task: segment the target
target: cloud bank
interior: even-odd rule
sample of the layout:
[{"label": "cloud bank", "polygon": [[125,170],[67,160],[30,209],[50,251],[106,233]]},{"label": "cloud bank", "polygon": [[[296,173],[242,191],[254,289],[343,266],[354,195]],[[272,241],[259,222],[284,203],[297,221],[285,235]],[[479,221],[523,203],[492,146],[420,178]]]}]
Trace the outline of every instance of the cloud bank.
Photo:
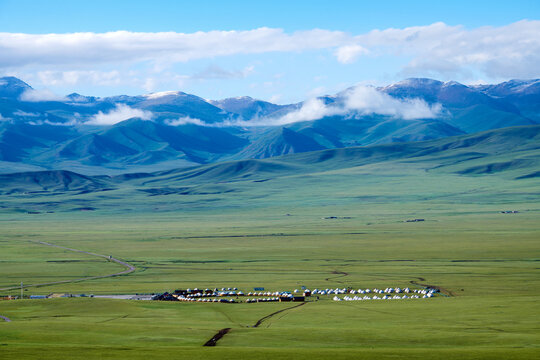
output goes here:
[{"label": "cloud bank", "polygon": [[366,86],[357,86],[347,91],[345,98],[345,105],[342,110],[349,111],[354,111],[362,115],[377,114],[395,117],[407,120],[434,118],[440,115],[443,107],[439,104],[428,105],[424,100],[418,98],[401,100],[379,91],[372,87]]},{"label": "cloud bank", "polygon": [[[476,72],[480,71],[492,78],[522,77],[527,78],[540,76],[540,20],[524,20],[496,27],[490,26],[467,29],[462,26],[450,26],[443,23],[397,29],[392,28],[354,35],[343,32],[317,29],[287,33],[282,29],[262,28],[244,31],[217,31],[186,33],[166,32],[146,33],[122,31],[102,33],[42,34],[0,33],[0,69],[18,69],[35,66],[51,66],[61,70],[41,71],[40,76],[51,85],[55,81],[72,82],[85,81],[115,84],[128,77],[116,71],[98,71],[93,68],[100,64],[139,63],[151,62],[157,70],[168,64],[227,56],[279,52],[299,52],[327,49],[341,64],[351,64],[363,57],[404,56],[403,74],[429,73],[451,75]],[[210,67],[197,75],[203,78],[231,78],[245,76],[246,72],[228,72],[216,67]]]},{"label": "cloud bank", "polygon": [[241,119],[233,119],[218,123],[209,124],[197,119],[186,117],[175,120],[167,120],[165,124],[176,126],[191,124],[213,127],[222,127],[235,126],[246,127],[281,126],[299,122],[316,120],[332,116],[343,116],[353,118],[371,115],[380,115],[407,120],[438,118],[444,112],[441,105],[436,103],[431,105],[420,99],[397,99],[370,86],[356,86],[348,90],[338,97],[334,103],[327,104],[320,98],[313,98],[304,102],[299,108],[279,117],[256,117],[249,120]]},{"label": "cloud bank", "polygon": [[245,31],[218,31],[187,33],[166,32],[148,33],[121,31],[102,33],[42,34],[0,33],[0,67],[5,67],[35,64],[42,65],[74,65],[134,61],[153,61],[166,63],[177,62],[184,62],[199,59],[238,54],[253,54],[269,52],[287,52],[328,48],[345,42],[347,35],[342,32],[317,29],[286,34],[283,29],[263,28]]},{"label": "cloud bank", "polygon": [[336,103],[330,104],[325,104],[322,100],[317,98],[306,101],[299,109],[288,113],[282,117],[256,120],[252,124],[252,126],[260,125],[284,125],[297,122],[317,120],[325,117],[338,115],[343,116],[363,116],[375,114],[389,116],[406,120],[435,118],[441,114],[443,107],[439,104],[430,105],[421,99],[407,99],[403,100],[397,99],[372,87],[366,86],[357,86],[346,91],[343,95],[342,99]]},{"label": "cloud bank", "polygon": [[89,119],[85,124],[97,125],[113,125],[122,121],[133,118],[139,118],[143,120],[151,120],[153,116],[152,112],[144,110],[132,108],[124,104],[117,104],[115,108],[110,111],[106,113],[100,111]]},{"label": "cloud bank", "polygon": [[288,113],[281,117],[277,118],[270,118],[259,120],[254,122],[255,124],[272,125],[284,125],[299,122],[316,120],[328,116],[336,115],[345,113],[346,109],[342,108],[342,109],[335,107],[325,105],[321,99],[316,98],[305,101],[299,109]]},{"label": "cloud bank", "polygon": [[354,43],[365,47],[373,56],[392,55],[404,55],[412,58],[403,68],[404,74],[431,73],[453,75],[471,71],[481,71],[492,78],[524,77],[526,78],[540,76],[540,21],[534,20],[524,20],[498,27],[488,26],[468,30],[462,26],[450,26],[440,22],[431,25],[394,29],[376,30],[354,37]]}]

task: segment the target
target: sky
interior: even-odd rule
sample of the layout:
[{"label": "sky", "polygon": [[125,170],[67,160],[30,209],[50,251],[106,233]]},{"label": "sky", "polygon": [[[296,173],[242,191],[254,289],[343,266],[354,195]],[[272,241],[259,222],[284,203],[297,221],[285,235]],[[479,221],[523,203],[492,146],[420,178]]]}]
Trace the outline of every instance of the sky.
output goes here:
[{"label": "sky", "polygon": [[540,0],[489,1],[279,1],[264,2],[248,1],[56,1],[0,0],[0,76],[16,76],[33,86],[44,99],[75,92],[93,96],[131,95],[174,90],[195,94],[209,100],[245,95],[278,103],[290,103],[337,92],[356,84],[384,85],[411,77],[428,77],[446,81],[454,80],[468,84],[499,82],[514,78],[540,78]]}]

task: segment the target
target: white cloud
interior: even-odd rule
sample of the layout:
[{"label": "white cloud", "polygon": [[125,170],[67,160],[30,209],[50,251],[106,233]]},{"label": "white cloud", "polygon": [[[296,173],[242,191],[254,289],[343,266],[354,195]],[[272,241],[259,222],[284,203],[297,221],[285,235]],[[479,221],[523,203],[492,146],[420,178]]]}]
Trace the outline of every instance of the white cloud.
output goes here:
[{"label": "white cloud", "polygon": [[346,111],[355,111],[362,115],[373,114],[378,114],[396,117],[408,120],[414,119],[434,118],[441,114],[442,108],[440,104],[428,105],[423,99],[409,99],[401,100],[379,91],[373,87],[365,86],[357,86],[347,91],[345,98],[345,107]]},{"label": "white cloud", "polygon": [[124,104],[117,104],[116,107],[107,113],[104,113],[100,111],[96,114],[88,121],[84,124],[103,125],[112,125],[125,120],[133,118],[139,118],[143,120],[152,120],[153,114],[149,111],[132,108]]},{"label": "white cloud", "polygon": [[27,124],[35,126],[47,125],[56,126],[71,126],[76,125],[78,124],[75,120],[67,122],[61,123],[63,122],[52,122],[48,120],[38,120],[36,121],[29,121]]},{"label": "white cloud", "polygon": [[179,126],[189,124],[193,124],[201,126],[208,126],[210,125],[206,123],[201,120],[196,118],[192,118],[188,116],[184,116],[186,117],[181,117],[177,119],[171,119],[165,120],[165,124],[172,126]]},{"label": "white cloud", "polygon": [[420,26],[398,29],[375,30],[355,37],[355,43],[368,49],[373,56],[394,55],[403,55],[412,59],[403,67],[403,74],[424,74],[429,73],[454,76],[461,74],[469,74],[476,71],[480,71],[493,78],[523,77],[527,78],[540,76],[540,21],[534,20],[522,20],[508,25],[497,27],[487,26],[469,30],[461,26],[450,26],[443,23],[436,23],[426,26]]},{"label": "white cloud", "polygon": [[[300,52],[309,50],[326,49],[332,50],[338,61],[345,64],[353,62],[362,56],[404,56],[403,72],[408,74],[425,73],[452,75],[480,71],[491,78],[526,77],[540,77],[540,20],[523,20],[496,28],[491,26],[467,29],[462,26],[450,26],[442,23],[398,29],[392,28],[372,31],[354,36],[343,32],[316,29],[291,33],[285,33],[282,29],[262,28],[244,31],[217,31],[186,33],[167,32],[151,33],[141,33],[122,31],[103,33],[41,34],[0,33],[0,68],[19,68],[30,65],[81,68],[107,64],[152,62],[157,73],[173,63],[224,56],[276,52]],[[126,80],[116,71],[79,70],[59,73],[41,72],[39,76],[46,85],[58,83],[69,84],[78,82],[81,77],[92,83],[113,85]],[[223,71],[209,68],[198,76],[222,77],[241,76],[242,72]]]},{"label": "white cloud", "polygon": [[31,102],[52,101],[67,101],[66,97],[58,95],[47,89],[39,90],[32,89],[28,89],[23,93],[21,95],[19,100]]},{"label": "white cloud", "polygon": [[[278,118],[260,118],[249,121],[235,122],[239,126],[271,126],[284,125],[299,122],[317,120],[325,117],[338,115],[343,116],[361,116],[373,114],[383,115],[408,120],[418,119],[435,118],[441,114],[443,107],[439,104],[430,105],[421,99],[409,99],[401,100],[379,91],[373,87],[365,86],[356,86],[343,94],[342,101],[336,101],[336,103],[326,104],[320,99],[316,98],[304,102],[300,108],[290,112]],[[234,121],[229,125],[235,125]]]},{"label": "white cloud", "polygon": [[353,44],[351,45],[347,45],[340,47],[335,51],[335,55],[337,59],[340,63],[347,64],[353,63],[355,61],[362,55],[368,54],[369,50],[357,44]]},{"label": "white cloud", "polygon": [[[317,50],[316,56],[321,57],[332,53],[338,63],[351,64],[363,57],[378,58],[393,57],[392,65],[401,62],[401,68],[388,70],[401,76],[428,76],[458,79],[467,82],[473,79],[499,80],[540,77],[540,20],[524,20],[502,26],[489,26],[470,29],[460,26],[451,26],[441,23],[397,29],[391,28],[358,34],[316,29],[288,33],[281,29],[261,28],[244,31],[215,31],[188,33],[165,32],[141,33],[122,31],[103,33],[40,34],[0,33],[0,73],[24,74],[23,78],[39,81],[44,87],[107,86],[141,88],[151,91],[182,88],[186,82],[209,79],[238,79],[247,77],[255,71],[253,67],[226,69],[213,65],[193,74],[181,75],[174,73],[170,66],[176,63],[205,59],[214,59],[226,56],[283,52],[295,53]],[[267,79],[257,79],[261,87],[272,87],[277,85]],[[280,78],[280,84],[289,80]]]},{"label": "white cloud", "polygon": [[80,84],[103,86],[107,86],[120,85],[123,79],[120,72],[115,70],[111,71],[99,71],[95,70],[87,71],[83,70],[67,71],[54,71],[49,70],[45,71],[38,71],[37,75],[42,84],[46,86],[72,86]]},{"label": "white cloud", "polygon": [[17,116],[28,117],[38,117],[42,116],[38,113],[25,112],[21,110],[18,110],[14,112],[13,115]]},{"label": "white cloud", "polygon": [[314,120],[333,115],[344,111],[343,110],[333,107],[325,105],[323,101],[317,98],[314,98],[304,102],[300,109],[290,112],[279,118],[267,119],[262,121],[263,124],[270,125],[283,125],[297,122]]},{"label": "white cloud", "polygon": [[335,97],[336,103],[325,104],[321,98],[313,98],[304,102],[298,109],[291,111],[280,117],[255,117],[249,120],[237,119],[231,119],[216,123],[207,123],[199,119],[187,116],[176,119],[168,119],[163,122],[171,126],[179,126],[189,124],[212,127],[224,127],[235,126],[246,127],[281,126],[298,122],[318,120],[330,116],[344,116],[352,118],[374,114],[382,115],[406,120],[435,118],[441,115],[443,111],[441,104],[428,105],[424,100],[418,98],[399,100],[370,86],[359,85],[348,90],[339,97]]},{"label": "white cloud", "polygon": [[172,96],[177,96],[181,94],[181,92],[179,91],[165,91],[161,92],[158,92],[142,95],[148,99],[158,99],[163,97]]},{"label": "white cloud", "polygon": [[99,63],[154,61],[158,64],[163,64],[238,54],[253,54],[271,52],[292,52],[313,49],[322,49],[342,44],[349,36],[342,32],[315,29],[287,34],[281,29],[263,28],[245,31],[220,31],[198,32],[188,34],[175,32],[141,33],[122,31],[103,33],[35,34],[11,33],[0,33],[0,67],[9,67],[27,65],[92,65]]}]

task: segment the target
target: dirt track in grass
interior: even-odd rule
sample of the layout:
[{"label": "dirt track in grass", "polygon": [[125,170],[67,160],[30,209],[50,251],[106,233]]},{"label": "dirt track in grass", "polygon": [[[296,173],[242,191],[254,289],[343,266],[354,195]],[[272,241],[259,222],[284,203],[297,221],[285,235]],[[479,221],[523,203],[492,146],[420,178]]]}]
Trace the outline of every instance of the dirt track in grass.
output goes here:
[{"label": "dirt track in grass", "polygon": [[[23,284],[22,288],[38,287],[42,287],[52,285],[85,281],[90,280],[106,278],[123,275],[125,275],[133,272],[137,269],[132,265],[116,258],[105,255],[90,252],[66,247],[61,246],[41,241],[31,241],[31,243],[54,247],[66,250],[103,258],[116,263],[125,267],[126,269],[122,271],[111,274],[96,276],[86,277],[68,280],[64,280],[37,284],[31,284],[25,285]],[[0,288],[0,291],[3,291],[19,289],[22,287],[20,286],[11,286],[13,287]]]},{"label": "dirt track in grass", "polygon": [[[255,328],[259,327],[263,322],[273,317],[274,316],[283,312],[297,308],[306,304],[305,302],[300,303],[300,304],[290,307],[274,312],[259,319],[252,327]],[[225,328],[220,330],[210,339],[202,346],[216,346],[218,341],[226,335],[232,329],[230,328]]]}]

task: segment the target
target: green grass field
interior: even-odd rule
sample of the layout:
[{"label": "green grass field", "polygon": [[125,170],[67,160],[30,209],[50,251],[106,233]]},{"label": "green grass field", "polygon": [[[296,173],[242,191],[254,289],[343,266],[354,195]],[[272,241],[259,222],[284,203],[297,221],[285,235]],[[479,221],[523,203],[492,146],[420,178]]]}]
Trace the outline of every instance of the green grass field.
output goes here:
[{"label": "green grass field", "polygon": [[[216,184],[197,183],[197,193],[151,196],[139,190],[142,182],[130,182],[106,193],[2,195],[0,213],[0,287],[64,280],[118,272],[123,267],[102,259],[35,243],[40,241],[113,256],[137,266],[136,272],[123,276],[27,289],[24,295],[60,292],[95,294],[151,293],[190,287],[236,287],[247,291],[260,286],[270,290],[290,290],[303,286],[310,288],[415,286],[413,282],[439,286],[454,296],[423,300],[344,302],[321,299],[281,313],[253,328],[258,319],[293,305],[289,303],[215,304],[110,300],[91,298],[0,301],[0,313],[13,321],[0,323],[0,358],[79,359],[146,359],[150,357],[249,359],[274,359],[278,358],[387,359],[435,358],[440,359],[531,359],[540,357],[540,225],[539,184],[537,178],[516,180],[520,170],[510,170],[495,174],[456,174],[456,168],[426,171],[425,162],[390,161],[378,164],[281,176],[264,182],[238,180]],[[231,327],[231,331],[213,348],[202,347],[218,330]],[[189,180],[169,181],[168,186],[189,186]],[[72,211],[77,206],[94,206],[96,211]],[[404,220],[422,217],[426,221],[407,224]],[[519,210],[518,214],[500,214],[501,210]],[[18,289],[2,293],[17,295]],[[332,215],[339,219],[322,219]]]}]

